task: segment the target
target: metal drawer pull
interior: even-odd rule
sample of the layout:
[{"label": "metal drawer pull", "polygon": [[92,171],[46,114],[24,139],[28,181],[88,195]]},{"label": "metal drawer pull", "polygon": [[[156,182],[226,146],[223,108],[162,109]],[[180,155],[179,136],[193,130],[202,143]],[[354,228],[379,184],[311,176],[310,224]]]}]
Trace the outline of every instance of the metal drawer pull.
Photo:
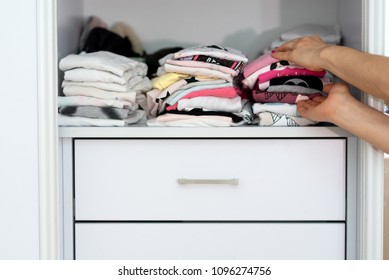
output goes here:
[{"label": "metal drawer pull", "polygon": [[194,184],[214,184],[234,185],[238,185],[239,183],[239,179],[235,178],[229,179],[193,179],[183,178],[179,178],[178,180],[177,178],[177,183],[181,185]]}]

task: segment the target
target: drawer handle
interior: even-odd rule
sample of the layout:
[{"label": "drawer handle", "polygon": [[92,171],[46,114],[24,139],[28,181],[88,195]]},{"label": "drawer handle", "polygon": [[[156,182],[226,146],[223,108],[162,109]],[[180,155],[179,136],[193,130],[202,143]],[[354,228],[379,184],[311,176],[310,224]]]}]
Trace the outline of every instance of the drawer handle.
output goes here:
[{"label": "drawer handle", "polygon": [[178,180],[177,178],[177,183],[181,185],[196,184],[205,184],[224,185],[238,185],[239,183],[239,179],[235,178],[229,179],[193,179],[183,178],[179,178]]}]

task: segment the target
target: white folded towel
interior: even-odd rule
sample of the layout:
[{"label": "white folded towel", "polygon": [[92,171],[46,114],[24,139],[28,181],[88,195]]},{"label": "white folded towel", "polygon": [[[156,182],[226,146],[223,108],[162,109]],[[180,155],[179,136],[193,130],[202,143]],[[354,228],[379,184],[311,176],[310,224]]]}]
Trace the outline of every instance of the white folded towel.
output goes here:
[{"label": "white folded towel", "polygon": [[137,91],[119,92],[108,91],[91,87],[70,86],[66,86],[63,88],[63,92],[65,96],[88,96],[105,99],[116,99],[125,101],[129,102],[133,104],[136,104],[136,99]]},{"label": "white folded towel", "polygon": [[76,68],[82,68],[99,70],[106,71],[113,73],[119,76],[123,76],[126,71],[132,70],[136,70],[144,76],[147,74],[147,65],[144,63],[120,55],[105,51],[98,51],[100,52],[86,53],[85,52],[78,54],[71,54],[61,59],[59,65],[60,70],[65,71]]},{"label": "white folded towel", "polygon": [[123,92],[135,91],[146,92],[152,89],[152,84],[148,77],[135,76],[129,80],[126,84],[121,85],[121,84],[105,82],[97,82],[75,81],[70,81],[64,80],[62,83],[62,87],[69,86],[88,87],[92,87],[108,91]]},{"label": "white folded towel", "polygon": [[124,120],[104,119],[90,118],[74,116],[68,116],[60,114],[58,114],[58,122],[59,126],[100,126],[98,127],[114,126],[121,127],[126,125],[126,123]]},{"label": "white folded towel", "polygon": [[137,75],[131,71],[128,71],[123,74],[123,76],[119,76],[110,72],[92,69],[78,68],[65,71],[64,79],[68,81],[87,82],[97,82],[114,83],[123,85],[127,83],[132,78]]},{"label": "white folded towel", "polygon": [[91,87],[99,89],[108,91],[121,92],[126,92],[131,91],[131,88],[129,84],[122,85],[114,83],[94,82],[84,82],[68,81],[64,80],[62,84],[62,87],[70,86],[87,87]]},{"label": "white folded towel", "polygon": [[111,99],[103,99],[94,97],[86,96],[59,96],[58,99],[58,107],[67,106],[85,106],[106,107],[110,107],[124,109],[128,109],[133,110],[137,109],[137,106],[135,106],[130,102],[122,100],[118,100],[113,98]]}]

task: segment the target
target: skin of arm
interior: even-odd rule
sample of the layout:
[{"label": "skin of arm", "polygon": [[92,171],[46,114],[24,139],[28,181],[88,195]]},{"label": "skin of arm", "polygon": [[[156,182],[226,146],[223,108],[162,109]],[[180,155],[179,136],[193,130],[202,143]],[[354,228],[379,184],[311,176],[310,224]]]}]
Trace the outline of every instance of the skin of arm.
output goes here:
[{"label": "skin of arm", "polygon": [[317,121],[331,122],[361,138],[387,153],[389,153],[389,117],[377,110],[355,99],[351,94],[348,88],[345,84],[338,83],[324,88],[328,95],[327,97],[322,96],[313,98],[312,100],[300,101],[297,105],[298,110],[303,117]]},{"label": "skin of arm", "polygon": [[[289,61],[309,69],[318,71],[324,69],[329,71],[339,77],[346,82],[353,85],[361,90],[389,102],[389,58],[385,57],[361,52],[348,47],[329,45],[325,44],[318,36],[309,36],[290,41],[276,49],[273,55],[276,58]],[[345,84],[338,83],[327,87],[324,91],[328,93],[328,97],[317,97],[310,100],[298,102],[298,110],[302,116],[313,120],[331,122],[361,138],[387,153],[389,153],[389,117],[375,109],[355,99],[351,94],[348,88]]]}]

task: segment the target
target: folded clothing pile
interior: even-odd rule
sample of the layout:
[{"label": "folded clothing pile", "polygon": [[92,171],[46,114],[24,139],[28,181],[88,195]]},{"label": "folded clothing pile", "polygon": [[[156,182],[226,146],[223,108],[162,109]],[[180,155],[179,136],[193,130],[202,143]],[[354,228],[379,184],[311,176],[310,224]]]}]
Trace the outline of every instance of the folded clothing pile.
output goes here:
[{"label": "folded clothing pile", "polygon": [[332,25],[314,24],[309,23],[303,24],[290,29],[282,33],[276,38],[271,42],[270,48],[269,48],[263,52],[265,53],[269,52],[273,49],[291,40],[306,36],[312,35],[316,35],[320,37],[323,41],[329,44],[333,44],[338,45],[341,43],[342,37],[339,25],[336,24]]},{"label": "folded clothing pile", "polygon": [[129,58],[106,51],[98,51],[100,52],[89,53],[71,54],[61,59],[59,66],[60,70],[64,71],[64,80],[62,84],[63,92],[63,96],[58,96],[59,125],[66,126],[123,126],[146,120],[144,108],[146,108],[146,98],[145,93],[151,89],[151,81],[145,76],[147,72],[147,65]]},{"label": "folded clothing pile", "polygon": [[323,89],[326,84],[330,83],[330,79],[325,76],[327,71],[312,71],[291,63],[273,58],[270,53],[266,53],[249,63],[244,70],[244,78],[242,82],[245,87],[251,89],[253,103],[252,107],[254,115],[257,117],[255,122],[262,126],[305,126],[317,123],[301,117],[297,111],[297,107],[296,103],[301,100],[311,99],[316,96],[324,95]]},{"label": "folded clothing pile", "polygon": [[152,80],[153,89],[147,93],[148,115],[149,119],[146,123],[150,126],[237,126],[250,123],[252,119],[251,106],[239,83],[239,77],[241,78],[242,70],[247,62],[247,57],[238,50],[216,45],[209,46],[198,46],[184,49],[166,56],[159,61],[161,66],[157,72],[157,77]]}]

